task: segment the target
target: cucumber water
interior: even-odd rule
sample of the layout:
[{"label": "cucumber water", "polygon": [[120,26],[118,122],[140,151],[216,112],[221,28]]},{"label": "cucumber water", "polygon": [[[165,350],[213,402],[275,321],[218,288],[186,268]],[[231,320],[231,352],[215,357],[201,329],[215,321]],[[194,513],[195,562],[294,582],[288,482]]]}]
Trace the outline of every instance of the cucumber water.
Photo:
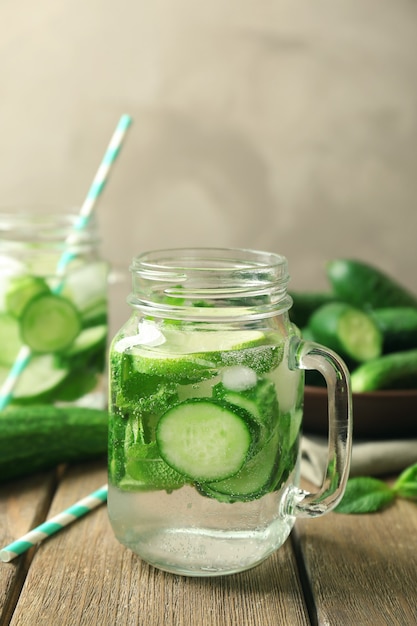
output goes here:
[{"label": "cucumber water", "polygon": [[28,363],[21,374],[13,391],[12,404],[67,403],[78,403],[82,405],[104,406],[103,381],[107,340],[107,282],[105,278],[106,266],[103,262],[83,263],[79,260],[69,264],[66,274],[58,279],[54,274],[42,276],[28,273],[25,267],[21,265],[17,274],[12,270],[0,283],[0,386],[5,382],[23,346],[30,349],[30,357]]},{"label": "cucumber water", "polygon": [[[146,557],[147,550],[154,550],[153,537],[163,544],[165,540],[158,528],[167,514],[177,524],[186,523],[177,519],[179,509],[187,511],[187,528],[200,516],[201,506],[207,506],[215,526],[225,524],[224,515],[238,514],[244,505],[249,516],[275,492],[283,489],[297,465],[302,399],[302,373],[290,370],[284,358],[286,339],[275,332],[260,332],[256,330],[222,331],[206,331],[198,326],[185,330],[176,325],[144,320],[137,325],[130,323],[113,339],[110,352],[109,481],[108,511],[113,528],[120,541]],[[126,528],[134,529],[126,536]]]},{"label": "cucumber water", "polygon": [[[285,414],[281,411],[276,382],[277,373],[288,367],[283,363],[284,341],[277,343],[276,335],[251,331],[221,333],[194,330],[190,332],[178,330],[168,325],[162,330],[148,321],[143,323],[138,335],[131,337],[118,336],[113,341],[110,358],[111,394],[109,464],[110,485],[126,491],[148,491],[153,488],[168,492],[187,485],[205,496],[224,502],[225,488],[234,501],[260,498],[268,491],[281,487],[279,477],[273,473],[281,463],[281,457],[286,456],[289,467],[281,473],[287,476],[295,461],[293,452],[297,446],[297,432],[290,441],[287,431],[279,432],[283,421],[293,414],[299,428],[298,414],[301,407],[300,372],[294,372],[287,378],[294,390],[285,389],[295,400],[289,408],[286,398],[283,403]],[[239,482],[236,493],[224,482],[234,477]],[[154,470],[148,473],[141,470],[145,457]],[[292,450],[285,449],[289,441]]]},{"label": "cucumber water", "polygon": [[300,333],[287,314],[292,302],[286,291],[288,276],[285,257],[255,251],[211,248],[150,251],[131,260],[132,290],[128,298],[132,314],[111,342],[109,354],[110,391],[109,396],[108,516],[117,540],[153,566],[173,573],[194,576],[215,576],[241,571],[261,562],[286,540],[294,523],[293,494],[299,498],[299,458],[304,382],[304,374],[298,363]]}]

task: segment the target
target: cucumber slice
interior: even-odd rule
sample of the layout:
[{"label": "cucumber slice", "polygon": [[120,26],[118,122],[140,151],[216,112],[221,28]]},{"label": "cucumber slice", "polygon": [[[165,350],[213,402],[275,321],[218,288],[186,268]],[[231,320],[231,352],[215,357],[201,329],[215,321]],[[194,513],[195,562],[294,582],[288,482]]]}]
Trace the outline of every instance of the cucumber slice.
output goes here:
[{"label": "cucumber slice", "polygon": [[161,457],[175,470],[194,481],[207,482],[222,480],[236,474],[250,455],[253,444],[257,437],[257,429],[247,412],[231,405],[213,400],[199,398],[184,401],[169,409],[159,420],[156,432],[156,438]]},{"label": "cucumber slice", "polygon": [[48,286],[43,278],[29,275],[23,275],[11,279],[5,298],[7,312],[15,317],[19,318],[28,303],[33,299],[40,294],[51,293]]},{"label": "cucumber slice", "polygon": [[[56,389],[69,374],[67,369],[55,367],[55,361],[52,355],[33,356],[29,363],[20,376],[15,388],[13,396],[13,401],[18,403],[29,402],[34,403],[43,399],[46,394]],[[2,367],[0,371],[1,385],[5,380],[9,373],[9,368]]]},{"label": "cucumber slice", "polygon": [[347,356],[359,362],[367,361],[380,356],[382,349],[382,334],[371,316],[357,308],[343,302],[334,302],[321,307],[312,314],[309,325],[316,340],[339,353],[343,357]]},{"label": "cucumber slice", "polygon": [[65,353],[65,356],[71,357],[87,351],[93,350],[101,344],[105,344],[107,338],[108,326],[104,324],[102,325],[94,326],[81,331],[79,335],[75,339]]},{"label": "cucumber slice", "polygon": [[64,350],[70,346],[81,330],[81,324],[78,312],[71,302],[60,296],[51,294],[37,296],[27,304],[22,314],[20,323],[22,340],[33,352],[40,353],[56,352]]},{"label": "cucumber slice", "polygon": [[[131,352],[134,358],[134,366],[137,371],[147,374],[158,375],[166,377],[173,381],[186,383],[195,382],[216,375],[218,368],[224,366],[239,365],[251,368],[258,374],[266,372],[278,365],[282,357],[283,350],[281,346],[267,344],[267,338],[264,333],[257,331],[228,332],[224,331],[184,331],[169,329],[164,329],[163,342],[152,347],[140,344],[140,333],[138,337],[138,342],[135,346],[135,337],[131,338],[132,345]],[[118,341],[114,345],[114,349],[118,351]],[[121,348],[126,346],[121,342]]]},{"label": "cucumber slice", "polygon": [[68,274],[65,278],[65,283],[61,294],[71,300],[83,317],[90,314],[96,308],[102,309],[107,300],[107,285],[108,267],[106,263],[99,262],[84,265]]},{"label": "cucumber slice", "polygon": [[[232,389],[228,389],[224,383],[219,383],[213,387],[213,395],[216,399],[224,401],[241,408],[247,411],[259,425],[260,429],[260,436],[258,446],[262,446],[270,436],[273,425],[277,423],[279,415],[279,407],[274,383],[268,380],[259,380],[253,387],[239,392]],[[227,382],[231,377],[226,374],[222,379]]]},{"label": "cucumber slice", "polygon": [[274,433],[258,453],[248,460],[235,475],[224,480],[207,484],[200,485],[200,490],[207,495],[223,502],[225,495],[229,497],[229,502],[244,501],[248,501],[260,498],[270,490],[272,479],[275,475],[274,469],[277,463],[277,459],[279,446],[279,432],[276,428]]},{"label": "cucumber slice", "polygon": [[17,356],[22,345],[20,337],[20,330],[19,325],[16,319],[10,315],[6,314],[0,314],[0,364],[7,366],[12,366]]}]

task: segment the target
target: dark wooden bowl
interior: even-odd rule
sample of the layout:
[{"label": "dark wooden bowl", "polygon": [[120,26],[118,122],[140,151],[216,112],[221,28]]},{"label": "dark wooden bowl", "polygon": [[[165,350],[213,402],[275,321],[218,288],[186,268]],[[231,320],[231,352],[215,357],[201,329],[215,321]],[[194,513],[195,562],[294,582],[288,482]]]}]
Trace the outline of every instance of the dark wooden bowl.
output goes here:
[{"label": "dark wooden bowl", "polygon": [[[405,438],[417,436],[417,390],[384,390],[380,391],[359,393],[353,393],[353,433],[355,437],[362,438],[382,439],[387,438]],[[304,432],[314,434],[327,434],[328,428],[327,405],[327,392],[326,388],[306,386],[304,401]]]}]

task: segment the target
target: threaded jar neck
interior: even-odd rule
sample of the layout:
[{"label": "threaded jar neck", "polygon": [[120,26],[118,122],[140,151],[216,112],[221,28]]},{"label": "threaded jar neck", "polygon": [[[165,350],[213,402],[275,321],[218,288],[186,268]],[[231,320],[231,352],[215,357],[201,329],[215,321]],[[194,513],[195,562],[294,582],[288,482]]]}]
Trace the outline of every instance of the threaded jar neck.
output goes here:
[{"label": "threaded jar neck", "polygon": [[160,250],[148,252],[134,258],[130,267],[132,275],[132,292],[127,300],[132,306],[139,309],[147,315],[175,319],[202,321],[232,321],[238,319],[255,319],[272,316],[290,309],[291,301],[286,290],[289,278],[287,259],[279,254],[243,249],[221,248],[189,248]]},{"label": "threaded jar neck", "polygon": [[23,259],[27,255],[33,255],[37,253],[61,254],[65,251],[71,253],[75,256],[84,256],[96,251],[100,243],[96,221],[93,216],[86,227],[77,231],[73,230],[79,215],[77,211],[63,213],[17,210],[0,211],[0,253],[6,255],[17,255]]}]

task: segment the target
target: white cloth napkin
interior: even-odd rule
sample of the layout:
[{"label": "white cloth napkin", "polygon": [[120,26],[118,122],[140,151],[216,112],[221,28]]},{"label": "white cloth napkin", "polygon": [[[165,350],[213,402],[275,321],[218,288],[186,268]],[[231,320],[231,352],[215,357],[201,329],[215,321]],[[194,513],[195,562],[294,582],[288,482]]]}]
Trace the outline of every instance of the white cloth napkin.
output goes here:
[{"label": "white cloth napkin", "polygon": [[[353,443],[350,476],[372,476],[395,475],[410,465],[417,463],[417,439],[403,439],[399,440],[367,441],[360,440]],[[321,486],[327,459],[327,438],[304,434],[301,445],[301,475],[314,484]]]}]

